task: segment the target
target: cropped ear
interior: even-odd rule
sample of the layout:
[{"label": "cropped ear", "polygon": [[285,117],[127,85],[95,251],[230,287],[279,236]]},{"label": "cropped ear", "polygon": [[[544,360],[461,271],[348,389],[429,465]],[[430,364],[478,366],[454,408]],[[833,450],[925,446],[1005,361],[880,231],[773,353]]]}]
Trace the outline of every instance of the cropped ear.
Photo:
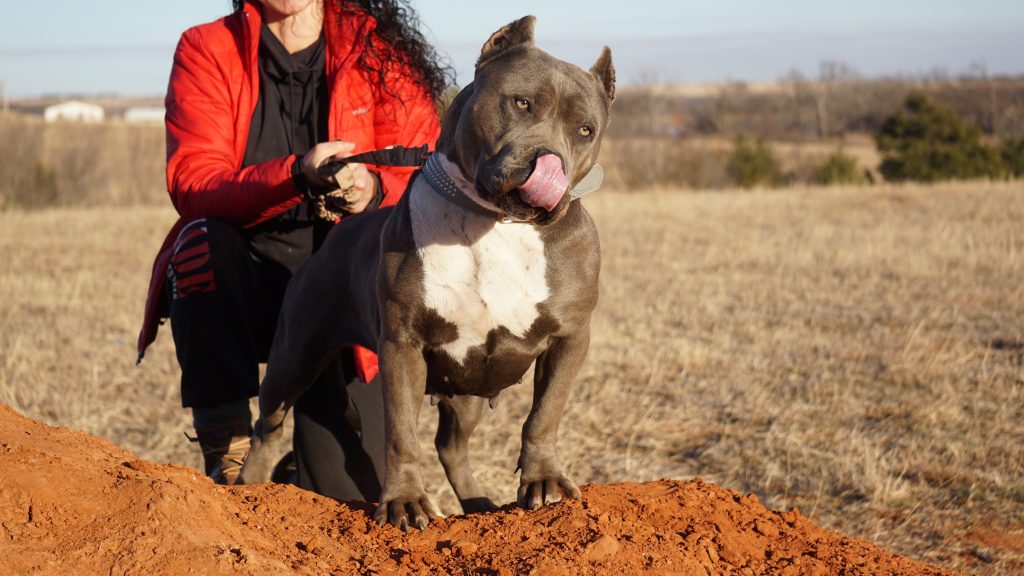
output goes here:
[{"label": "cropped ear", "polygon": [[493,33],[483,46],[481,53],[476,64],[477,68],[481,67],[484,63],[511,48],[519,45],[534,46],[534,28],[536,20],[536,16],[528,15],[505,26]]},{"label": "cropped ear", "polygon": [[601,83],[610,102],[614,101],[615,93],[615,70],[612,63],[611,50],[605,45],[597,61],[593,66],[590,71]]}]

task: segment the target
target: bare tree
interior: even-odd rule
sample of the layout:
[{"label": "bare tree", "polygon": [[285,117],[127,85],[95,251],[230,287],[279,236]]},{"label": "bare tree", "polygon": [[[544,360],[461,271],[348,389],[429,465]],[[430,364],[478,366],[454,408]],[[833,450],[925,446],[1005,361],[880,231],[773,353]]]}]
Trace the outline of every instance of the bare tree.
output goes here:
[{"label": "bare tree", "polygon": [[790,102],[790,112],[787,130],[803,134],[807,133],[811,125],[816,121],[815,114],[811,112],[816,106],[817,97],[815,84],[808,79],[798,69],[792,69],[783,80],[787,88],[787,92]]},{"label": "bare tree", "polygon": [[983,62],[974,62],[969,66],[967,77],[972,81],[981,83],[985,93],[985,105],[984,112],[980,120],[983,130],[993,135],[999,136],[1000,131],[1000,109],[998,105],[998,97],[995,82],[988,72],[987,67]]},{"label": "bare tree", "polygon": [[[838,113],[841,109],[838,105],[837,95],[850,92],[848,85],[854,84],[860,79],[860,75],[855,68],[843,62],[827,60],[820,63],[819,68],[819,80],[817,94],[816,109],[819,133],[822,138],[827,138],[840,131],[845,131],[845,126],[839,122]],[[840,126],[844,127],[837,131]]]}]

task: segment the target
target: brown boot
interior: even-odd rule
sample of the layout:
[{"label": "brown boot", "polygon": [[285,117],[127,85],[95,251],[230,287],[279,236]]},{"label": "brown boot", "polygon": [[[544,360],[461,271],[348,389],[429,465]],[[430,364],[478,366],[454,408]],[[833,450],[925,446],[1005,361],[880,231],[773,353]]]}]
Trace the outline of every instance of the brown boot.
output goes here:
[{"label": "brown boot", "polygon": [[237,419],[215,425],[196,429],[196,437],[193,441],[198,442],[202,451],[204,463],[205,474],[218,484],[233,485],[239,474],[243,462],[248,453],[250,447],[251,425],[246,419]]}]

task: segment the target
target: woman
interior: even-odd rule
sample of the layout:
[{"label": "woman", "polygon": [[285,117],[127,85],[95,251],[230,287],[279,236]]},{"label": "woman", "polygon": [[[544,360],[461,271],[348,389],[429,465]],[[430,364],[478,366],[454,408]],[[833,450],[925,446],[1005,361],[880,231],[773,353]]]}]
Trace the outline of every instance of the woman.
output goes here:
[{"label": "woman", "polygon": [[[156,334],[157,320],[169,315],[182,377],[182,403],[191,409],[207,475],[222,483],[233,483],[248,447],[251,422],[248,399],[258,394],[258,364],[266,359],[285,287],[293,273],[318,247],[334,221],[319,218],[312,197],[330,190],[335,182],[348,183],[342,212],[349,216],[396,203],[413,169],[375,168],[350,163],[333,179],[326,179],[316,170],[325,161],[391,145],[433,145],[439,131],[434,101],[444,90],[449,73],[417,30],[415,13],[399,0],[235,0],[235,11],[223,19],[185,31],[176,50],[166,102],[168,190],[180,218],[167,237],[154,266],[145,322],[139,341],[140,357]],[[376,358],[370,351],[358,349],[344,350],[295,408],[298,485],[342,500],[373,499],[379,495],[383,437],[380,392],[375,390]]]}]

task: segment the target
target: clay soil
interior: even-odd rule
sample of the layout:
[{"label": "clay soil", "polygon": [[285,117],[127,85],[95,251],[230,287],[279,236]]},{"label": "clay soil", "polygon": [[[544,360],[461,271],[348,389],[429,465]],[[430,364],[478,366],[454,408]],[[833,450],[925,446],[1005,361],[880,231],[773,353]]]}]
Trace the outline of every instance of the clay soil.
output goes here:
[{"label": "clay soil", "polygon": [[780,512],[767,509],[758,500],[697,480],[584,486],[582,502],[565,502],[533,512],[508,506],[496,513],[451,517],[434,522],[424,532],[403,533],[391,527],[378,527],[370,521],[368,506],[350,506],[284,485],[218,487],[190,467],[146,462],[104,440],[77,431],[47,426],[0,404],[0,574],[184,574],[188,573],[303,574],[712,574],[952,574],[944,570],[899,557],[866,542],[820,528],[794,510]]}]

